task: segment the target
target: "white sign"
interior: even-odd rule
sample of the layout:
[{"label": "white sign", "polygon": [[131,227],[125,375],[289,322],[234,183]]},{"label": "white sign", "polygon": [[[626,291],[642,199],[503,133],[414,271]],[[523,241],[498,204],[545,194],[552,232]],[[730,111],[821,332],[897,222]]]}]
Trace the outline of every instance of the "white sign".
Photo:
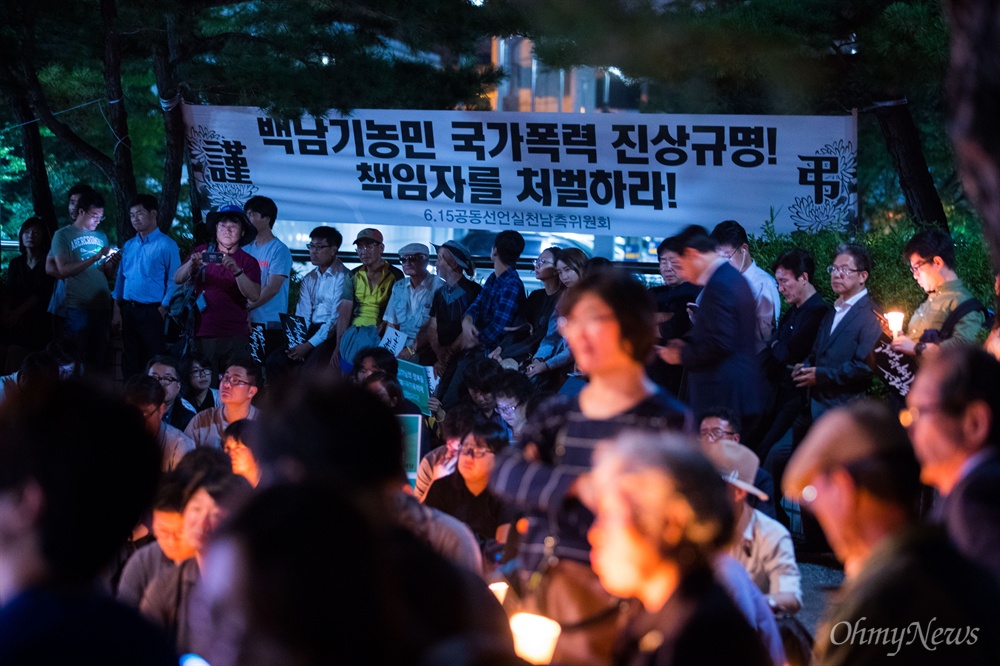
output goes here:
[{"label": "white sign", "polygon": [[355,110],[351,115],[283,121],[270,118],[257,108],[190,106],[184,107],[192,171],[203,211],[244,202],[257,193],[275,199],[281,218],[302,221],[362,224],[366,226],[412,225],[471,229],[593,233],[606,235],[665,236],[695,222],[710,227],[725,219],[737,219],[751,232],[775,215],[777,230],[836,228],[857,217],[856,120],[853,116],[769,116],[533,113],[395,110]]}]

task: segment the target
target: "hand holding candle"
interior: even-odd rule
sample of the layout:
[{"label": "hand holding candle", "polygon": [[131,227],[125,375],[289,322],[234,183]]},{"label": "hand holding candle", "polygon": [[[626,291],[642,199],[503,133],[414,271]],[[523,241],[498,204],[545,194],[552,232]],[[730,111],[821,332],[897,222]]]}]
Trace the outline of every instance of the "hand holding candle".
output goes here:
[{"label": "hand holding candle", "polygon": [[902,333],[903,327],[904,313],[896,311],[892,312],[887,312],[885,316],[888,322],[893,338],[899,337]]}]

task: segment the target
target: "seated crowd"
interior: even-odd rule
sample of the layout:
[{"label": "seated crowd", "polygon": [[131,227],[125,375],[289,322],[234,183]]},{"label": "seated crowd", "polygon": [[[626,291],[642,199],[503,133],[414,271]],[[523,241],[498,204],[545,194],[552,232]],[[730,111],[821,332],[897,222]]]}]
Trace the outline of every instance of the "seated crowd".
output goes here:
[{"label": "seated crowd", "polygon": [[[196,653],[212,664],[384,664],[519,663],[506,613],[528,610],[556,620],[562,626],[552,661],[563,664],[807,664],[812,646],[793,616],[805,603],[795,546],[826,547],[844,564],[846,582],[816,635],[814,658],[821,664],[875,663],[894,653],[907,663],[1000,663],[1000,460],[1000,362],[975,345],[986,310],[964,289],[954,270],[954,247],[945,233],[922,230],[908,243],[904,258],[928,296],[902,332],[885,334],[881,311],[865,287],[875,269],[863,246],[840,245],[826,269],[837,301],[827,305],[816,290],[816,257],[790,247],[766,270],[753,260],[745,230],[737,222],[687,228],[658,247],[663,285],[652,289],[629,273],[571,248],[546,247],[533,262],[541,288],[527,295],[516,268],[525,242],[515,230],[497,233],[485,284],[476,284],[473,256],[458,240],[431,248],[414,242],[399,249],[400,269],[387,262],[380,231],[364,228],[354,241],[362,265],[349,271],[336,255],[344,239],[333,227],[314,228],[308,248],[314,269],[303,278],[294,312],[289,309],[290,252],[272,233],[278,207],[265,196],[209,214],[209,239],[185,258],[157,225],[155,199],[139,196],[129,210],[137,235],[113,253],[98,230],[104,200],[88,187],[70,197],[71,224],[53,237],[29,220],[21,230],[22,272],[44,267],[29,301],[4,294],[3,314],[22,325],[4,341],[19,370],[5,378],[0,396],[0,662],[176,663],[177,654]],[[907,392],[871,401],[879,353],[912,363],[918,374]],[[107,341],[113,330],[122,336],[124,388],[110,389]],[[940,626],[952,632],[930,650],[910,637]],[[486,585],[503,581],[510,591],[499,601]]]}]

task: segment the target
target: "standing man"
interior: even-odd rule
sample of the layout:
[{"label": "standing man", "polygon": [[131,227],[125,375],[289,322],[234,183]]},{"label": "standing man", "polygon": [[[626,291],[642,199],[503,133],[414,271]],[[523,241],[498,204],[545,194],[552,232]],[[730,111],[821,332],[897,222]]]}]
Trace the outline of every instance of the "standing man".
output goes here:
[{"label": "standing man", "polygon": [[359,350],[377,345],[385,328],[383,316],[395,282],[404,278],[403,272],[383,260],[384,243],[381,232],[373,228],[361,229],[354,243],[362,265],[351,271],[354,306],[352,317],[339,317],[337,325],[337,336],[340,354],[331,358],[331,364],[339,363],[341,356],[347,365],[352,364],[354,356]]},{"label": "standing man", "polygon": [[410,243],[398,250],[403,273],[408,277],[405,281],[398,281],[394,284],[384,317],[385,323],[399,330],[406,336],[405,347],[396,355],[402,360],[419,362],[418,349],[424,348],[423,357],[427,359],[429,349],[426,329],[435,292],[445,283],[442,279],[428,273],[429,250],[426,245],[419,243]]},{"label": "standing man", "polygon": [[[759,443],[757,452],[765,461],[764,467],[775,476],[775,482],[780,486],[780,474],[791,453],[793,441],[798,442],[811,421],[810,415],[808,389],[796,387],[787,367],[803,363],[810,354],[823,319],[830,308],[817,291],[813,283],[815,275],[815,261],[809,253],[796,247],[782,253],[773,265],[779,291],[791,306],[780,319],[777,330],[760,356],[763,373],[770,386],[770,403],[763,424],[766,429]],[[782,447],[771,458],[772,447],[780,442]]]},{"label": "standing man", "polygon": [[755,350],[759,352],[764,349],[771,338],[780,312],[780,297],[775,279],[756,264],[749,252],[748,238],[745,230],[738,222],[730,220],[719,223],[713,230],[711,236],[717,242],[717,252],[744,276],[751,288],[755,304],[756,323],[755,332]]},{"label": "standing man", "polygon": [[172,278],[181,264],[177,243],[158,229],[158,202],[151,195],[141,194],[134,197],[129,208],[131,223],[137,235],[125,243],[121,253],[114,293],[114,308],[112,326],[121,330],[123,348],[122,373],[124,377],[130,377],[141,371],[151,357],[165,354],[164,320],[175,285]]},{"label": "standing man", "polygon": [[[66,315],[65,310],[65,282],[57,278],[47,311],[53,316],[53,339],[58,340],[62,338],[62,332],[65,326]],[[71,187],[67,194],[67,203],[70,225],[76,220],[76,212],[80,197],[85,193],[97,193],[90,186],[83,183],[78,183]]]},{"label": "standing man", "polygon": [[914,278],[927,295],[911,317],[907,331],[893,340],[892,348],[907,355],[921,357],[925,351],[934,352],[941,346],[955,346],[964,343],[975,343],[984,323],[984,308],[963,285],[955,270],[955,255],[954,244],[949,234],[941,230],[921,230],[905,245],[904,256]]},{"label": "standing man", "polygon": [[880,322],[875,312],[879,307],[869,298],[866,283],[870,277],[871,260],[866,248],[855,244],[839,245],[833,264],[827,267],[833,291],[839,295],[832,310],[828,311],[821,323],[811,354],[811,362],[796,364],[791,374],[796,387],[812,387],[810,410],[814,420],[828,409],[863,397],[870,388],[873,377],[873,350],[882,333]]},{"label": "standing man", "polygon": [[65,281],[66,323],[61,339],[76,351],[75,357],[84,363],[86,369],[92,370],[103,366],[110,334],[112,307],[109,279],[117,270],[120,254],[114,253],[108,243],[107,236],[96,229],[104,217],[104,200],[100,194],[92,191],[81,194],[77,204],[75,222],[56,231],[46,265],[47,274]]},{"label": "standing man", "polygon": [[277,218],[277,207],[274,201],[268,197],[254,196],[244,204],[244,213],[257,232],[255,240],[244,247],[245,251],[257,260],[260,268],[260,295],[255,299],[247,299],[251,323],[264,324],[266,328],[265,337],[267,353],[287,347],[279,315],[288,311],[289,278],[292,268],[292,259],[290,251],[284,243],[275,237],[272,230]]},{"label": "standing man", "polygon": [[291,367],[299,365],[314,357],[318,357],[318,364],[326,364],[336,348],[336,326],[341,314],[349,318],[353,299],[353,285],[349,272],[337,255],[343,239],[341,233],[333,227],[322,226],[312,229],[307,247],[311,263],[316,267],[302,279],[295,315],[305,320],[307,329],[307,339],[294,347],[269,353],[267,363],[268,381],[273,382],[286,374]]},{"label": "standing man", "polygon": [[908,427],[910,439],[921,466],[921,480],[938,490],[943,500],[938,512],[952,541],[963,554],[991,572],[1000,584],[1000,430],[1000,363],[985,351],[970,345],[942,347],[940,353],[928,359],[920,370],[906,398],[908,408],[900,414],[901,421]]},{"label": "standing man", "polygon": [[742,419],[744,440],[752,430],[763,407],[758,382],[758,368],[754,354],[755,328],[754,300],[748,283],[726,259],[717,252],[716,244],[703,227],[691,225],[677,236],[678,247],[681,251],[678,266],[682,279],[703,287],[688,342],[673,339],[668,346],[660,348],[659,355],[667,363],[684,365],[687,375],[689,405],[697,415],[717,405],[729,407]]}]

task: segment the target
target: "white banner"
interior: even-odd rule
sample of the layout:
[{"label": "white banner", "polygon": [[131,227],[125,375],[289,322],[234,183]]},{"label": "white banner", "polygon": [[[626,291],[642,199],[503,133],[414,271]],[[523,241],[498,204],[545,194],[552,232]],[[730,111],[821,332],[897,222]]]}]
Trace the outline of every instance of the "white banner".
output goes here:
[{"label": "white banner", "polygon": [[282,219],[312,222],[353,223],[376,227],[391,225],[441,226],[471,229],[592,233],[632,236],[666,236],[693,222],[710,227],[723,220],[735,219],[754,232],[774,214],[778,231],[839,227],[857,216],[856,119],[851,117],[529,113],[389,110],[357,110],[346,118],[333,111],[328,117],[279,122],[251,107],[185,106],[192,172],[203,211],[243,202],[257,193],[275,199]]}]

